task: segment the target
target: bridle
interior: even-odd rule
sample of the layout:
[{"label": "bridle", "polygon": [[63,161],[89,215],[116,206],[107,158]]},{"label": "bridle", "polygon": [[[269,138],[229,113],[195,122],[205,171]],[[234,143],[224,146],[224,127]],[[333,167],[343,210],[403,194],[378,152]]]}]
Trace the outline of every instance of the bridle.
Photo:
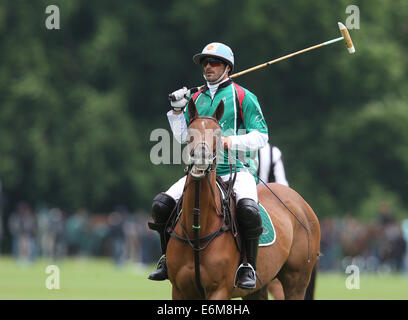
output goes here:
[{"label": "bridle", "polygon": [[[178,240],[189,244],[194,251],[195,271],[195,279],[202,298],[205,299],[205,292],[202,286],[200,278],[200,261],[199,252],[207,248],[212,241],[218,236],[231,229],[231,224],[226,223],[227,219],[225,207],[226,204],[221,197],[221,209],[218,208],[214,189],[210,182],[209,174],[216,170],[217,149],[212,153],[211,157],[206,165],[207,167],[202,166],[200,175],[196,175],[193,171],[196,165],[194,162],[197,148],[201,147],[205,151],[211,150],[208,144],[204,141],[203,141],[196,144],[190,152],[188,162],[184,172],[188,175],[190,175],[195,184],[195,193],[193,215],[193,223],[192,228],[194,232],[194,236],[191,240],[180,219],[179,223],[184,236],[183,238],[174,232],[174,228],[181,214],[181,210],[169,231],[171,236]],[[213,203],[214,202],[217,215],[222,218],[219,228],[215,232],[200,238],[200,186],[203,179],[207,179],[211,194]],[[208,119],[216,122],[220,130],[221,128],[219,122],[216,118],[208,116],[200,116],[192,119],[190,126],[195,120],[204,119]],[[182,197],[177,204],[176,212],[178,212]],[[200,243],[206,242],[205,246],[200,247]],[[183,192],[183,196],[187,186],[187,180]],[[232,192],[232,184],[231,189],[228,193]],[[231,199],[229,196],[228,201]]]},{"label": "bridle", "polygon": [[[185,169],[185,173],[191,176],[193,180],[201,180],[205,177],[211,172],[215,170],[216,166],[217,150],[213,151],[211,156],[205,160],[206,167],[201,165],[199,167],[195,162],[195,156],[197,153],[197,149],[201,147],[201,149],[209,152],[203,154],[211,153],[210,152],[210,147],[206,141],[198,142],[190,152],[187,161],[187,165]],[[206,119],[211,120],[217,122],[218,128],[213,130],[221,129],[219,122],[216,118],[208,116],[200,116],[192,119],[190,126],[195,120]],[[198,168],[199,174],[193,173],[193,168]]]},{"label": "bridle", "polygon": [[[186,242],[188,242],[195,252],[201,251],[208,247],[211,241],[220,234],[230,229],[228,228],[224,228],[224,224],[226,220],[223,200],[221,198],[221,209],[218,207],[214,189],[209,179],[210,173],[215,171],[216,169],[217,149],[212,154],[207,165],[207,167],[202,169],[202,176],[195,176],[192,171],[195,165],[194,158],[195,150],[200,146],[204,149],[211,150],[206,142],[199,142],[191,151],[188,163],[185,169],[185,173],[191,177],[195,184],[195,201],[193,214],[194,216],[194,223],[192,226],[195,232],[194,240],[195,244],[190,240],[186,231],[180,220],[180,225],[184,235],[187,238],[182,238],[173,232],[172,235],[179,240]],[[211,192],[212,200],[214,203],[216,212],[219,217],[223,217],[219,229],[218,230],[205,237],[199,238],[198,232],[201,227],[199,222],[200,208],[200,184],[203,179],[206,179]],[[208,119],[216,122],[220,129],[221,128],[219,122],[216,118],[208,116],[200,116],[193,119],[191,123],[195,120],[200,119]],[[204,242],[207,241],[206,245],[202,247],[199,246],[200,242]],[[183,192],[183,196],[187,186],[187,180]]]}]

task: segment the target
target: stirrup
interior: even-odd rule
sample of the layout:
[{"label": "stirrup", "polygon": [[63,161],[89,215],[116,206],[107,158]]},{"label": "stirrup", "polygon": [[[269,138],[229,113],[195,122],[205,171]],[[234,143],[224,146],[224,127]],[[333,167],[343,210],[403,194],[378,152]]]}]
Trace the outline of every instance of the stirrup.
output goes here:
[{"label": "stirrup", "polygon": [[168,279],[167,268],[166,261],[166,257],[164,253],[159,260],[156,267],[156,270],[151,273],[148,277],[149,280],[160,281],[162,281]]},{"label": "stirrup", "polygon": [[239,270],[248,269],[249,269],[253,275],[253,277],[255,281],[255,286],[250,288],[251,287],[241,287],[239,288],[246,289],[254,289],[256,286],[256,280],[258,277],[256,272],[252,265],[249,263],[245,264],[241,263],[241,264],[237,269],[234,279],[234,287],[236,288],[238,285],[238,272],[242,272]]}]

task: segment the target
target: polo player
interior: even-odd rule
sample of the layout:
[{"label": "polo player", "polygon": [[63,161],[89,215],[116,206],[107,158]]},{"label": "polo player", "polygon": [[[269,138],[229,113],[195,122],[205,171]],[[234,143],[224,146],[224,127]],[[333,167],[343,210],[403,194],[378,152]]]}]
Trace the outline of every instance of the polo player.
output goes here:
[{"label": "polo player", "polygon": [[[203,89],[193,95],[186,87],[171,93],[176,98],[171,103],[171,109],[167,114],[168,119],[175,138],[181,143],[187,143],[187,128],[190,122],[188,115],[188,101],[193,98],[200,116],[211,116],[221,100],[224,101],[225,111],[220,123],[223,134],[222,141],[223,148],[221,157],[224,161],[217,161],[216,173],[225,181],[230,179],[230,163],[236,166],[237,174],[233,188],[236,198],[236,215],[239,229],[242,236],[247,259],[247,263],[240,263],[236,273],[236,286],[245,289],[252,289],[256,287],[256,266],[259,238],[262,233],[262,220],[259,212],[256,182],[255,178],[237,158],[232,159],[228,155],[228,150],[255,153],[268,142],[268,129],[257,97],[251,92],[233,82],[230,75],[234,67],[234,56],[232,50],[227,45],[214,42],[205,46],[202,52],[193,56],[194,63],[201,66],[206,83]],[[155,271],[149,275],[150,280],[163,280],[168,279],[166,261],[166,244],[169,237],[165,230],[165,226],[174,207],[182,195],[186,180],[185,175],[166,191],[155,196],[152,206],[152,215],[154,222],[149,222],[149,227],[160,234],[162,254]],[[251,172],[256,172],[256,166],[250,163]]]}]

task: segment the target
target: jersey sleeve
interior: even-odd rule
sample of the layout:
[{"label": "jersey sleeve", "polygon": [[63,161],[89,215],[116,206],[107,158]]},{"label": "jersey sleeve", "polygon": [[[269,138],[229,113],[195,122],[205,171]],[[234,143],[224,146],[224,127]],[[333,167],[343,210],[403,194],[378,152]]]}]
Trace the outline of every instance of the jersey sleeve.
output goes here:
[{"label": "jersey sleeve", "polygon": [[173,114],[173,110],[169,110],[167,114],[168,120],[172,131],[174,136],[179,143],[185,143],[187,138],[187,125],[183,113],[177,115]]}]

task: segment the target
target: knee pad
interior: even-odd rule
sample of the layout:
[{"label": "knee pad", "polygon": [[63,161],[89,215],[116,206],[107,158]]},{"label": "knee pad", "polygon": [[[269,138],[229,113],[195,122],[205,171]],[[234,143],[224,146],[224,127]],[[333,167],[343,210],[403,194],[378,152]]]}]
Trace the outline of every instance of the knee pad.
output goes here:
[{"label": "knee pad", "polygon": [[164,193],[160,193],[153,198],[152,211],[152,216],[156,224],[157,223],[166,223],[170,216],[172,211],[176,205],[176,201],[170,196]]},{"label": "knee pad", "polygon": [[247,198],[243,198],[238,201],[236,208],[236,214],[238,223],[241,228],[243,233],[247,236],[251,238],[253,237],[257,237],[262,234],[263,229],[262,226],[262,221],[258,205],[254,200]]}]

